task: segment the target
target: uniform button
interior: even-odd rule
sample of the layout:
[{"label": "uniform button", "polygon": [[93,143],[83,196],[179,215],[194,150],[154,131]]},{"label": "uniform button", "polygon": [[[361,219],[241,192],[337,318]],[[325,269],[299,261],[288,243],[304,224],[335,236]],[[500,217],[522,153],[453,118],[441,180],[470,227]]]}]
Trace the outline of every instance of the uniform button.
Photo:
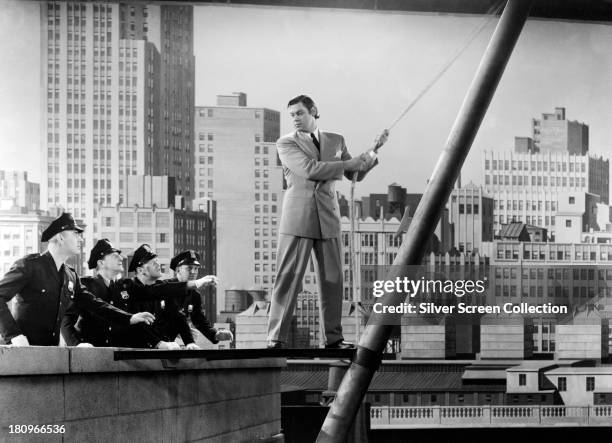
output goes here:
[{"label": "uniform button", "polygon": [[112,327],[109,326],[108,329],[110,332],[112,329]]},{"label": "uniform button", "polygon": [[109,303],[112,305],[114,305],[114,302],[112,301]]}]

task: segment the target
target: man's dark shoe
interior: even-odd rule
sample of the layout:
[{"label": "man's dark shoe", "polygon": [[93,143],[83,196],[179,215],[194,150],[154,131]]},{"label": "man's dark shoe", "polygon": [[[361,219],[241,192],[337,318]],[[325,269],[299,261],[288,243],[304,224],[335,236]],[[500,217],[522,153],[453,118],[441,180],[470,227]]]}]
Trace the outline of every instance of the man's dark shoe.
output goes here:
[{"label": "man's dark shoe", "polygon": [[271,341],[268,342],[267,347],[269,349],[280,349],[284,348],[284,344],[283,342],[271,340]]},{"label": "man's dark shoe", "polygon": [[339,340],[331,344],[326,345],[325,348],[328,349],[355,349],[355,345],[354,344],[349,342],[345,342],[344,340]]}]

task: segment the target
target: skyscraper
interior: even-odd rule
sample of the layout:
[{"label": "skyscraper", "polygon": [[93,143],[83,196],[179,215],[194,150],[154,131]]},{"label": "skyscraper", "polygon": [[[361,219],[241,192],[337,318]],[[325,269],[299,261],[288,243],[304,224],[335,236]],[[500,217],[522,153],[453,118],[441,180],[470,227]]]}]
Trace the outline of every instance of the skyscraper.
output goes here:
[{"label": "skyscraper", "polygon": [[102,3],[48,2],[41,5],[42,52],[41,74],[44,113],[41,138],[43,164],[41,194],[41,207],[61,206],[85,221],[89,228],[85,234],[85,250],[91,248],[99,230],[96,218],[98,205],[114,205],[124,200],[127,175],[167,175],[175,177],[177,191],[188,203],[192,197],[192,151],[194,81],[192,7]]},{"label": "skyscraper", "polygon": [[198,207],[202,200],[213,199],[217,201],[217,269],[219,280],[217,307],[225,306],[222,298],[228,289],[263,289],[270,295],[274,284],[276,265],[277,232],[282,200],[282,168],[278,159],[275,143],[280,135],[280,115],[278,111],[256,107],[247,107],[245,94],[238,93],[231,95],[218,97],[217,105],[196,107],[195,122],[195,184],[196,198],[193,205]]}]

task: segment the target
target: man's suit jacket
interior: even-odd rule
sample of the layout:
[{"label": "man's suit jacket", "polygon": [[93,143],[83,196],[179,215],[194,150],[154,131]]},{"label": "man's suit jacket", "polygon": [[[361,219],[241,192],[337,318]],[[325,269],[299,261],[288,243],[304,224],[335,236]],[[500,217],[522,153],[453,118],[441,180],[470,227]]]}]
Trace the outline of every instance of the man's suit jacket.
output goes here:
[{"label": "man's suit jacket", "polygon": [[[342,162],[352,158],[348,151],[343,137],[338,134],[320,131],[320,154],[313,142],[299,137],[297,132],[283,136],[277,142],[277,148],[287,185],[284,197],[279,233],[302,237],[318,239],[337,238],[340,233],[340,216],[334,181],[342,179],[343,175],[350,179],[353,173],[344,171]],[[357,181],[361,181],[369,170],[358,173]]]}]

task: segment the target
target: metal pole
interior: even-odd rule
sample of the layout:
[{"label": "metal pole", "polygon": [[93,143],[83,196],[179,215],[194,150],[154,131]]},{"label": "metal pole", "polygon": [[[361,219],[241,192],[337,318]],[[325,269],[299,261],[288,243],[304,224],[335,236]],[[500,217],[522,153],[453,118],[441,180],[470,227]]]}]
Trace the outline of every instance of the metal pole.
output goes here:
[{"label": "metal pole", "polygon": [[[474,139],[528,15],[533,0],[509,0],[490,41],[456,119],[443,151],[434,170],[408,230],[405,243],[401,246],[387,279],[404,278],[405,265],[419,265],[426,247]],[[380,363],[383,351],[393,328],[391,323],[382,324],[375,319],[381,315],[373,313],[363,333],[354,359],[340,386],[336,397],[324,422],[317,439],[317,443],[344,443],[352,423],[374,374]],[[379,301],[385,306],[396,305],[404,301],[405,295],[391,292],[384,295]],[[396,314],[396,320],[402,315]]]}]

